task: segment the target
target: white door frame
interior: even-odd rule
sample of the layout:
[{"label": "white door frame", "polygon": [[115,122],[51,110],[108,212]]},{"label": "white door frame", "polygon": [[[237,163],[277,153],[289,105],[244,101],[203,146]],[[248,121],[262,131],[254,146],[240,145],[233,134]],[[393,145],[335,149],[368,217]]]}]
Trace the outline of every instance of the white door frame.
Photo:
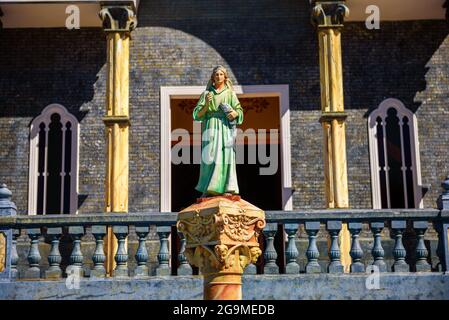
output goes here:
[{"label": "white door frame", "polygon": [[[291,157],[290,130],[289,93],[289,85],[235,85],[234,90],[241,98],[264,97],[278,97],[280,101],[280,116],[281,162],[281,174],[283,210],[292,210]],[[160,130],[160,202],[160,212],[171,212],[171,109],[170,102],[172,98],[197,98],[205,90],[205,86],[170,86],[172,87],[161,86],[160,93],[160,119],[161,123]]]}]

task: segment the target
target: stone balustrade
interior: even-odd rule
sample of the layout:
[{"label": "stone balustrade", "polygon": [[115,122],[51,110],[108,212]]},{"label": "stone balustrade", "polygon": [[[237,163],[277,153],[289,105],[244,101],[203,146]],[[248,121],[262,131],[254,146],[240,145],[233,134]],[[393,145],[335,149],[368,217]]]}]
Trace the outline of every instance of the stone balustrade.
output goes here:
[{"label": "stone balustrade", "polygon": [[[326,210],[277,212],[266,211],[267,226],[263,231],[264,239],[263,252],[256,266],[248,267],[252,274],[343,273],[338,237],[343,223],[347,223],[351,236],[350,255],[352,259],[349,273],[364,273],[369,266],[376,266],[380,272],[426,272],[446,270],[445,262],[448,255],[446,233],[440,231],[449,223],[449,213],[443,210],[429,209],[418,209],[414,210]],[[176,213],[149,213],[135,214],[89,214],[74,216],[28,216],[0,217],[0,227],[11,228],[13,232],[11,269],[16,271],[11,276],[20,279],[57,279],[76,272],[77,276],[94,278],[105,277],[103,241],[107,226],[113,226],[113,231],[118,240],[118,247],[114,257],[116,264],[112,277],[139,277],[181,275],[192,275],[192,269],[183,255],[185,242],[181,236],[179,252],[171,252],[169,241],[172,236],[172,227],[176,222]],[[146,244],[149,231],[154,226],[160,246],[156,257],[157,265],[153,272],[149,272],[148,264],[149,256]],[[17,275],[18,254],[16,246],[20,233],[23,240],[28,236],[27,270]],[[89,275],[85,274],[82,238],[91,235],[96,243],[94,250],[86,260],[92,261]],[[70,240],[64,243],[71,248],[68,264],[63,271],[61,249],[62,244],[60,239],[64,236]],[[132,227],[138,240],[137,249],[133,257],[130,256],[127,239]],[[431,227],[436,230],[438,244],[435,248],[429,247],[425,234]],[[389,255],[394,259],[389,265],[385,262],[386,250],[384,242],[391,242]],[[279,230],[283,230],[284,246],[275,245],[275,237],[279,234]],[[364,239],[372,248],[364,249],[359,235],[363,232],[369,236]],[[322,233],[321,239],[328,239],[328,246],[317,246],[318,233]],[[432,251],[439,261],[433,266],[429,263]],[[404,232],[409,234],[409,243],[413,243],[412,247],[404,244]],[[43,243],[48,244],[50,248],[46,255],[40,249]],[[134,259],[136,265],[132,271],[128,264],[129,259]],[[177,272],[173,272],[172,264],[176,262],[179,266]],[[281,264],[279,257],[285,260]]]},{"label": "stone balustrade", "polygon": [[[448,270],[449,184],[449,178],[443,184],[444,191],[438,202],[438,209],[342,209],[275,211],[265,211],[266,224],[260,241],[262,252],[256,264],[248,266],[244,274],[290,274],[343,273],[344,269],[340,259],[339,235],[343,223],[347,223],[351,238],[350,255],[352,260],[348,273],[360,274],[375,269],[383,273],[443,272]],[[0,192],[7,195],[1,201],[3,213],[0,217],[0,230],[7,248],[2,270],[8,270],[7,278],[20,280],[57,279],[73,274],[85,278],[95,279],[105,277],[103,239],[106,233],[106,227],[110,225],[119,242],[114,258],[116,263],[115,270],[110,276],[119,278],[136,277],[191,275],[196,268],[191,267],[184,256],[185,240],[175,229],[177,213],[167,212],[157,212],[117,214],[112,213],[34,216],[7,214],[9,194]],[[159,242],[157,253],[148,249],[148,237],[153,229],[153,242]],[[27,247],[20,258],[17,248],[20,237]],[[85,236],[89,237],[94,246],[91,250],[83,250]],[[26,264],[22,272],[18,272],[19,260]],[[157,262],[155,268],[149,268],[149,259]],[[69,251],[68,259],[64,259],[62,251]],[[48,250],[41,250],[44,243],[48,245]],[[127,241],[133,233],[135,241]],[[434,235],[433,241],[428,237]],[[172,248],[178,248],[175,253]],[[173,246],[174,241],[179,245]]]}]

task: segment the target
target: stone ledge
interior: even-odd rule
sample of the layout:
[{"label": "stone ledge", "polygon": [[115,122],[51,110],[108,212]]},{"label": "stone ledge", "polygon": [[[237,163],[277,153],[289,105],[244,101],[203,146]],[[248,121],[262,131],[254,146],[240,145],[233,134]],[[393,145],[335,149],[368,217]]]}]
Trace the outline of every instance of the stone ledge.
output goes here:
[{"label": "stone ledge", "polygon": [[[336,275],[326,274],[304,275],[243,275],[243,299],[248,300],[260,299],[313,300],[380,300],[384,299],[393,300],[449,299],[449,274],[433,273],[389,273],[380,275],[379,289],[367,290],[365,284],[368,275]],[[0,299],[10,299],[21,300],[26,299],[41,300],[45,299],[54,300],[64,299],[69,300],[166,300],[173,300],[177,299],[190,300],[202,299],[203,281],[200,276],[168,276],[166,277],[152,277],[148,279],[114,279],[92,280],[84,279],[79,282],[79,289],[67,289],[65,280],[53,281],[20,281],[12,282],[6,281],[0,282]]]}]

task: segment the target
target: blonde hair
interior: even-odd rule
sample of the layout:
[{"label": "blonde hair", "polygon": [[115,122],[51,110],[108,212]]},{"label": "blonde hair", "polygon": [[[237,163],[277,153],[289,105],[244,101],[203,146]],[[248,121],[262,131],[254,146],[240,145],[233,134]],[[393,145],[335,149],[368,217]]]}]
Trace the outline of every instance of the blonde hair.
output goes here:
[{"label": "blonde hair", "polygon": [[221,65],[217,65],[213,70],[207,85],[205,89],[210,91],[210,89],[214,84],[214,76],[217,71],[221,71],[224,73],[225,79],[224,83],[230,90],[234,90],[233,89],[232,81],[229,79],[228,74],[226,68]]}]

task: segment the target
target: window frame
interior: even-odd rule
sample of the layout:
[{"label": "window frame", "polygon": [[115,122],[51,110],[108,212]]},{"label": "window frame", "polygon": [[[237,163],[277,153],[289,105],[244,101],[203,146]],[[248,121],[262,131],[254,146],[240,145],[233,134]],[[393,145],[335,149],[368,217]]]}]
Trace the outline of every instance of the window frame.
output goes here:
[{"label": "window frame", "polygon": [[[49,105],[44,108],[40,115],[35,118],[31,123],[29,140],[30,144],[29,165],[29,182],[28,205],[28,215],[37,215],[38,183],[39,144],[39,127],[43,121],[46,125],[46,135],[48,138],[48,125],[51,121],[52,114],[57,113],[61,116],[61,123],[71,122],[72,139],[71,144],[71,167],[70,174],[72,178],[70,181],[70,207],[69,214],[78,214],[78,191],[79,149],[79,123],[76,117],[67,111],[65,107],[59,104],[54,103]],[[64,140],[65,134],[65,130],[63,130],[63,144],[62,149],[64,154],[65,143]],[[44,185],[44,204],[46,200],[46,191]],[[47,171],[47,159],[45,159],[45,168]],[[46,144],[46,155],[48,146]],[[64,155],[62,161],[64,165]],[[45,216],[45,208],[43,214]]]},{"label": "window frame", "polygon": [[[275,85],[234,85],[233,87],[236,94],[241,98],[264,97],[275,97],[279,98],[280,125],[281,161],[279,168],[281,171],[281,181],[283,210],[290,211],[293,209],[291,157],[290,124],[289,85],[283,84]],[[160,138],[160,152],[161,156],[160,161],[160,210],[163,212],[171,212],[171,98],[198,98],[205,89],[205,86],[161,86],[160,91],[160,121],[161,125]]]},{"label": "window frame", "polygon": [[[413,180],[414,200],[415,208],[423,208],[422,189],[420,161],[418,131],[417,119],[416,115],[407,108],[400,100],[393,98],[388,98],[381,102],[379,106],[369,114],[367,121],[368,125],[369,148],[371,177],[372,197],[373,209],[382,209],[381,194],[381,189],[379,173],[380,169],[379,165],[377,133],[377,118],[381,117],[384,130],[384,148],[386,147],[385,122],[388,110],[393,107],[397,111],[397,115],[401,120],[405,115],[409,120],[410,145],[412,166],[411,167]],[[390,194],[388,188],[388,179],[387,181],[387,190],[388,206],[391,206],[389,200]],[[403,146],[404,140],[403,133],[401,129],[401,146]],[[388,160],[385,149],[385,160],[388,167]],[[405,202],[406,207],[409,205]],[[402,154],[401,158],[404,159]]]}]

